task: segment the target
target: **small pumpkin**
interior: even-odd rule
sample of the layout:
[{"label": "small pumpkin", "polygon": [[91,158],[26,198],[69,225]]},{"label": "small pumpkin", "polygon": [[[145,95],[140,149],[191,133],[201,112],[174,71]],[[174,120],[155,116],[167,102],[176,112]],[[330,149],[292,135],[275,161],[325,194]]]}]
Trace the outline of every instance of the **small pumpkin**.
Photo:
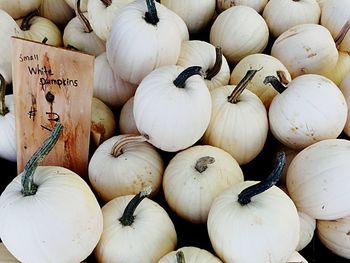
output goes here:
[{"label": "small pumpkin", "polygon": [[296,251],[300,251],[306,247],[312,240],[313,239],[316,228],[316,220],[310,216],[302,212],[298,211],[298,213],[300,221],[300,237],[298,245],[296,249]]},{"label": "small pumpkin", "polygon": [[129,262],[135,262],[152,263],[156,262],[166,254],[175,249],[177,242],[177,236],[174,225],[166,211],[157,203],[148,198],[149,189],[145,189],[136,195],[131,195],[121,196],[114,199],[105,204],[102,208],[104,228],[101,238],[94,251],[95,259],[100,263]]},{"label": "small pumpkin", "polygon": [[167,254],[161,258],[158,262],[159,263],[222,263],[222,261],[217,257],[208,251],[207,250],[192,246],[185,246],[179,248],[175,251],[172,251]]},{"label": "small pumpkin", "polygon": [[[87,12],[88,0],[81,0],[81,11],[83,12]],[[74,10],[76,9],[76,4],[78,0],[65,0],[68,5]]]},{"label": "small pumpkin", "polygon": [[233,6],[243,5],[251,7],[257,11],[259,13],[261,13],[268,2],[268,0],[216,0],[216,10],[219,14],[220,13],[229,8]]},{"label": "small pumpkin", "polygon": [[121,134],[136,134],[134,135],[140,134],[137,128],[133,114],[134,96],[132,96],[123,106],[120,112],[119,119],[119,130]]},{"label": "small pumpkin", "polygon": [[74,11],[67,3],[65,0],[41,0],[41,2],[39,10],[39,15],[46,18],[50,20],[54,23],[60,28],[64,28],[69,21],[75,16]]},{"label": "small pumpkin", "polygon": [[342,51],[338,51],[338,60],[336,66],[333,68],[329,68],[329,70],[322,74],[324,76],[331,80],[338,86],[340,85],[343,80],[350,71],[350,53]]},{"label": "small pumpkin", "polygon": [[10,15],[13,19],[17,19],[23,17],[32,11],[33,11],[39,8],[41,1],[42,0],[21,0],[15,1],[1,0],[0,3],[0,9],[4,11]]}]

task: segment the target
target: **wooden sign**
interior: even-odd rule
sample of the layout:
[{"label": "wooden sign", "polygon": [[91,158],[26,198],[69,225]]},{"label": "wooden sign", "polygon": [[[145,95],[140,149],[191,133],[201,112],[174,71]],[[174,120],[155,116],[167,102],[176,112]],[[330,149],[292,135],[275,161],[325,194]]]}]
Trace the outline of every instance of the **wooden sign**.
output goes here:
[{"label": "wooden sign", "polygon": [[13,91],[15,104],[17,151],[17,169],[18,173],[22,172],[26,163],[47,137],[57,121],[61,122],[64,126],[63,131],[59,140],[51,152],[46,156],[40,165],[54,165],[66,167],[83,177],[87,175],[91,120],[91,108],[93,89],[93,78],[94,56],[74,51],[13,37],[12,42]]}]

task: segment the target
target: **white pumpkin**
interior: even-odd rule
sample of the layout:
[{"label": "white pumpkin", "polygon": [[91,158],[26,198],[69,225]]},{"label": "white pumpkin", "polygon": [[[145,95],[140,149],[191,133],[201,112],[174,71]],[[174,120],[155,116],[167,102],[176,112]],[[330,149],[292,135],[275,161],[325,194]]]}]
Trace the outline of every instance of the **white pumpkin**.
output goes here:
[{"label": "white pumpkin", "polygon": [[216,0],[160,0],[160,3],[168,8],[174,12],[180,17],[182,18],[186,25],[190,34],[197,34],[203,31],[211,22],[214,15],[216,4]]},{"label": "white pumpkin", "polygon": [[219,14],[212,25],[210,31],[210,43],[214,45],[222,48],[223,53],[229,64],[234,64],[239,62],[243,58],[248,55],[263,52],[268,43],[269,35],[269,29],[263,17],[252,8],[247,6],[234,6]]},{"label": "white pumpkin", "polygon": [[50,20],[54,23],[60,28],[64,28],[69,21],[75,16],[74,10],[69,6],[65,0],[41,0],[41,2],[39,10],[39,15],[46,18]]},{"label": "white pumpkin", "polygon": [[[288,147],[299,150],[319,141],[327,139],[336,138],[340,135],[345,125],[347,117],[347,106],[345,98],[337,86],[330,80],[320,75],[312,74],[305,74],[295,78],[288,84],[287,89],[273,99],[268,112],[269,118],[270,129],[275,138]],[[277,87],[278,80],[273,86]],[[274,78],[275,82],[278,79]]]},{"label": "white pumpkin", "polygon": [[283,33],[283,32],[296,25],[303,24],[318,24],[320,18],[321,12],[321,8],[315,0],[270,0],[266,5],[263,11],[262,15],[266,22],[269,28],[271,35],[276,38]]},{"label": "white pumpkin", "polygon": [[120,112],[119,119],[119,130],[121,134],[136,134],[134,135],[140,134],[137,128],[134,117],[133,113],[134,101],[134,96],[132,96],[123,106]]},{"label": "white pumpkin", "polygon": [[339,87],[343,94],[347,103],[348,109],[348,113],[346,122],[343,132],[348,136],[350,136],[350,71],[344,78],[342,82],[340,83]]},{"label": "white pumpkin", "polygon": [[[237,86],[229,85],[218,88],[211,91],[212,105],[212,113],[209,125],[202,138],[203,143],[221,148],[231,154],[240,165],[248,163],[254,159],[262,150],[266,141],[269,128],[267,114],[265,107],[259,98],[253,92],[244,89],[249,81],[245,76]],[[253,77],[252,72],[256,73],[258,70],[250,70],[246,75],[250,74],[250,79]]]},{"label": "white pumpkin", "polygon": [[313,144],[301,151],[293,160],[288,168],[286,181],[288,192],[300,212],[303,212],[316,219],[329,220],[334,220],[346,216],[350,214],[350,205],[348,201],[350,197],[350,192],[347,190],[350,183],[350,178],[348,172],[350,168],[350,141],[343,139],[328,139]]},{"label": "white pumpkin", "polygon": [[270,54],[280,60],[286,67],[293,78],[303,74],[322,74],[331,68],[335,67],[338,59],[338,51],[334,41],[329,31],[324,27],[318,24],[300,24],[292,27],[282,33],[273,43]]},{"label": "white pumpkin", "polygon": [[[83,12],[87,12],[88,0],[81,0],[81,11]],[[68,5],[73,9],[75,10],[76,8],[76,4],[78,0],[65,0]]]},{"label": "white pumpkin", "polygon": [[286,67],[277,59],[271,55],[265,54],[255,53],[257,54],[252,54],[245,57],[236,64],[231,73],[230,78],[230,85],[237,85],[245,75],[248,70],[255,69],[260,69],[255,75],[255,76],[247,85],[246,89],[251,91],[260,98],[267,110],[268,109],[272,100],[278,93],[273,87],[262,84],[265,77],[270,75],[278,77],[281,82],[287,84],[291,81],[291,77]]},{"label": "white pumpkin", "polygon": [[350,1],[346,0],[328,0],[323,3],[320,24],[327,28],[329,30],[335,41],[339,50],[343,51],[350,52],[350,20],[349,15],[350,5]]},{"label": "white pumpkin", "polygon": [[216,197],[223,191],[234,184],[243,181],[243,173],[238,163],[230,154],[219,148],[207,145],[198,145],[186,149],[176,154],[170,161],[165,170],[162,183],[164,195],[168,205],[177,215],[186,220],[193,223],[206,223],[211,204]]},{"label": "white pumpkin", "polygon": [[112,109],[117,110],[121,108],[126,102],[129,99],[133,96],[136,90],[137,86],[121,79],[120,77],[113,72],[111,67],[107,59],[106,51],[95,57],[94,68],[94,82],[93,95],[102,101]]},{"label": "white pumpkin", "polygon": [[[187,263],[222,263],[222,261],[217,257],[208,251],[207,250],[192,246],[184,246],[186,247],[181,247],[176,250],[177,251],[172,251],[167,254],[161,258],[158,262],[159,263],[182,263],[180,262]],[[178,257],[182,257],[182,261],[178,259]]]},{"label": "white pumpkin", "polygon": [[183,41],[180,54],[176,64],[186,68],[190,66],[201,66],[205,74],[204,78],[206,83],[209,90],[222,86],[229,84],[230,73],[230,69],[226,59],[222,54],[220,47],[215,47],[211,44],[205,41],[197,40],[191,40],[189,41]]},{"label": "white pumpkin", "polygon": [[23,17],[32,11],[33,11],[39,8],[41,1],[42,0],[20,0],[14,1],[4,0],[0,0],[0,10],[2,10],[6,12],[12,17],[16,19]]},{"label": "white pumpkin", "polygon": [[336,65],[334,68],[330,68],[324,73],[322,75],[328,78],[334,82],[338,87],[348,73],[350,73],[350,53],[342,51],[338,51],[338,60]]},{"label": "white pumpkin", "polygon": [[350,227],[350,216],[345,217],[333,220],[317,220],[317,235],[322,244],[327,248],[333,253],[346,259],[350,259],[350,233],[349,235]]},{"label": "white pumpkin", "polygon": [[313,239],[316,227],[316,219],[315,219],[308,215],[302,212],[298,211],[298,213],[300,221],[300,236],[298,246],[296,247],[296,251],[300,251],[306,247],[312,240]]},{"label": "white pumpkin", "polygon": [[104,228],[101,238],[93,252],[98,263],[133,262],[152,263],[156,262],[166,254],[175,249],[177,242],[177,236],[174,225],[166,211],[157,203],[148,198],[144,197],[148,194],[143,191],[135,196],[129,195],[117,197],[105,204],[102,208]]},{"label": "white pumpkin", "polygon": [[93,154],[90,160],[88,168],[89,180],[96,193],[105,201],[109,201],[116,197],[127,195],[136,194],[149,185],[153,188],[152,197],[156,195],[161,186],[162,178],[164,170],[164,166],[163,161],[159,153],[153,146],[146,142],[146,138],[142,136],[120,135],[111,137],[100,145]]},{"label": "white pumpkin", "polygon": [[6,91],[6,83],[2,75],[0,73],[0,134],[0,158],[13,162],[16,162],[17,159],[16,142],[15,114],[14,97],[12,94],[5,95]]},{"label": "white pumpkin", "polygon": [[[66,168],[55,166],[37,166],[39,161],[52,149],[62,130],[62,125],[57,123],[48,138],[33,156],[26,165],[23,172],[18,175],[5,189],[0,196],[0,233],[1,239],[10,252],[21,262],[34,262],[39,263],[56,262],[58,258],[63,262],[81,262],[91,254],[101,235],[103,227],[103,219],[101,209],[95,196],[86,182],[77,174]],[[20,239],[18,233],[21,233]]]},{"label": "white pumpkin", "polygon": [[210,93],[202,77],[197,75],[201,72],[201,67],[190,67],[186,69],[180,66],[170,65],[157,68],[144,78],[137,89],[134,98],[134,105],[133,112],[137,129],[142,134],[146,134],[149,138],[149,142],[158,148],[165,151],[174,152],[184,149],[191,146],[201,138],[208,126],[210,119],[212,105],[211,100]]},{"label": "white pumpkin", "polygon": [[268,0],[216,0],[216,9],[218,13],[220,13],[229,8],[233,6],[243,5],[251,7],[257,11],[259,13],[261,13],[268,2]]},{"label": "white pumpkin", "polygon": [[114,20],[112,25],[112,29],[106,43],[106,51],[108,60],[114,72],[124,80],[134,84],[139,84],[143,78],[156,68],[161,66],[175,64],[178,58],[180,52],[182,39],[183,36],[178,25],[179,21],[173,17],[177,15],[164,6],[152,0],[136,0],[121,10]]},{"label": "white pumpkin", "polygon": [[287,259],[287,263],[308,263],[308,262],[299,252],[295,251],[290,255],[290,256],[288,260]]},{"label": "white pumpkin", "polygon": [[263,181],[259,182],[253,181],[246,181],[235,184],[220,194],[214,201],[209,212],[207,226],[209,237],[215,253],[225,262],[238,262],[242,263],[261,262],[286,262],[289,257],[296,247],[299,239],[299,229],[300,225],[297,210],[292,200],[280,189],[273,185],[278,179],[282,171],[284,163],[284,154],[279,154],[277,158],[277,162],[270,176]]},{"label": "white pumpkin", "polygon": [[5,263],[20,263],[8,250],[3,243],[0,243],[0,262]]}]

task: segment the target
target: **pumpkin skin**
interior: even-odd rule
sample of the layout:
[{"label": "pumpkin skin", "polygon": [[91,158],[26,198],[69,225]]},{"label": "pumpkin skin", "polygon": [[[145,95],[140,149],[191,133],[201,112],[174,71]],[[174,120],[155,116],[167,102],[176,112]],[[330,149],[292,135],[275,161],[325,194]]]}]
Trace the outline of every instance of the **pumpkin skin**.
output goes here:
[{"label": "pumpkin skin", "polygon": [[220,13],[229,8],[233,6],[242,5],[248,6],[253,8],[254,9],[259,13],[261,13],[268,2],[268,0],[216,0],[216,10],[219,14]]},{"label": "pumpkin skin", "polygon": [[212,25],[210,31],[210,44],[221,47],[224,55],[229,63],[230,64],[238,63],[241,59],[248,55],[261,52],[266,48],[269,37],[269,30],[267,24],[260,14],[257,13],[253,8],[246,6],[234,6],[219,14]]},{"label": "pumpkin skin", "polygon": [[343,132],[348,136],[350,136],[350,71],[344,78],[339,87],[343,94],[347,103],[348,107],[348,113],[346,122]]},{"label": "pumpkin skin", "polygon": [[4,116],[0,115],[0,158],[13,162],[16,162],[17,158],[16,136],[15,121],[15,115],[14,96],[11,94],[5,96],[5,104],[9,111]]},{"label": "pumpkin skin", "polygon": [[133,114],[134,96],[132,96],[123,106],[120,112],[119,121],[119,129],[121,134],[133,134],[137,135],[140,134],[137,128]]},{"label": "pumpkin skin", "polygon": [[287,263],[308,263],[308,262],[301,254],[296,251],[294,251],[291,255],[287,261]]},{"label": "pumpkin skin", "polygon": [[222,261],[207,250],[196,247],[190,246],[185,246],[187,247],[183,247],[179,248],[175,251],[170,252],[161,258],[158,262],[159,263],[178,263],[176,254],[178,251],[182,251],[184,255],[186,263],[222,263]]},{"label": "pumpkin skin", "polygon": [[54,23],[60,28],[64,28],[69,21],[75,16],[74,10],[67,4],[65,0],[42,0],[40,6],[39,11],[39,15],[46,18],[50,20]]},{"label": "pumpkin skin", "polygon": [[327,72],[323,73],[323,75],[331,80],[338,86],[340,85],[343,80],[350,71],[350,54],[346,52],[340,51],[338,51],[338,60],[336,65],[334,68],[330,68]]},{"label": "pumpkin skin", "polygon": [[349,152],[350,146],[350,141],[342,139],[328,139],[313,144],[303,150],[299,153],[295,157],[289,166],[286,180],[288,192],[297,207],[299,211],[303,212],[316,219],[327,220],[334,220],[346,216],[350,214],[350,206],[348,202],[350,195],[348,190],[349,180],[348,172],[350,161],[350,156]]},{"label": "pumpkin skin", "polygon": [[322,244],[335,254],[344,258],[350,259],[350,237],[349,233],[350,225],[350,216],[345,217],[333,220],[317,220],[317,234]]},{"label": "pumpkin skin", "polygon": [[9,14],[9,15],[15,19],[17,19],[21,17],[23,17],[32,11],[39,8],[41,1],[42,0],[21,0],[15,1],[1,0],[0,3],[0,9],[4,11]]},{"label": "pumpkin skin", "polygon": [[144,0],[137,0],[124,7],[116,17],[113,22],[111,31],[106,43],[106,51],[108,60],[114,72],[124,80],[134,84],[139,84],[143,78],[156,68],[161,66],[175,64],[178,58],[180,52],[182,39],[183,35],[180,32],[179,21],[174,18],[175,14],[170,10],[164,6],[156,2],[155,4],[159,20],[155,26],[144,19],[147,8],[146,4]]},{"label": "pumpkin skin", "polygon": [[331,35],[327,28],[317,24],[300,24],[292,27],[282,33],[273,43],[271,50],[271,55],[275,57],[285,65],[292,77],[292,79],[300,75],[307,74],[322,74],[326,72],[331,68],[336,66],[338,58],[338,51]]},{"label": "pumpkin skin", "polygon": [[[163,192],[168,205],[177,215],[192,223],[200,223],[205,225],[211,204],[217,195],[230,186],[236,183],[243,181],[243,173],[238,163],[230,154],[219,148],[207,145],[198,145],[186,149],[178,153],[171,159],[164,172],[163,181]],[[213,162],[206,165],[197,165],[197,161],[206,157],[210,157]]]},{"label": "pumpkin skin", "polygon": [[[93,193],[86,182],[78,175],[66,168],[53,166],[38,166],[34,174],[34,183],[39,186],[36,194],[24,197],[21,192],[22,188],[21,179],[22,173],[16,177],[6,188],[0,196],[0,233],[2,241],[13,255],[21,262],[36,262],[40,263],[57,262],[58,257],[61,262],[81,262],[91,254],[102,233],[103,221],[101,209]],[[22,233],[21,238],[18,238],[18,233]]]},{"label": "pumpkin skin", "polygon": [[[82,12],[86,12],[87,11],[88,1],[89,0],[81,0],[80,7]],[[76,4],[77,0],[65,0],[68,5],[74,10],[76,10]]]},{"label": "pumpkin skin", "polygon": [[202,77],[195,75],[187,79],[183,88],[176,87],[173,82],[186,68],[174,65],[159,67],[153,71],[144,78],[137,89],[134,98],[134,105],[133,112],[138,132],[149,135],[149,142],[159,149],[170,152],[175,152],[191,146],[201,138],[208,126],[210,120],[211,110],[211,100],[210,93]]},{"label": "pumpkin skin", "polygon": [[8,250],[3,243],[0,243],[0,262],[5,263],[20,263]]},{"label": "pumpkin skin", "polygon": [[156,262],[167,253],[175,249],[177,241],[177,236],[174,225],[166,211],[157,203],[146,197],[137,207],[134,214],[135,218],[131,226],[125,226],[118,220],[122,215],[126,206],[133,196],[128,195],[118,197],[108,202],[102,207],[102,211],[104,219],[104,229],[101,238],[94,251],[95,259],[100,263],[129,262],[135,262],[152,263]]},{"label": "pumpkin skin", "polygon": [[295,251],[299,251],[303,249],[311,242],[315,232],[316,226],[316,220],[308,215],[302,212],[298,211],[298,213],[300,221],[300,237],[298,245]]},{"label": "pumpkin skin", "polygon": [[[331,81],[321,75],[311,74],[306,74],[297,77],[288,84],[287,89],[273,99],[268,112],[269,118],[270,129],[275,138],[288,147],[293,149],[300,150],[312,144],[322,140],[336,138],[340,135],[345,125],[347,116],[347,107],[345,98],[336,85]],[[325,105],[333,105],[330,107],[325,107]]]}]

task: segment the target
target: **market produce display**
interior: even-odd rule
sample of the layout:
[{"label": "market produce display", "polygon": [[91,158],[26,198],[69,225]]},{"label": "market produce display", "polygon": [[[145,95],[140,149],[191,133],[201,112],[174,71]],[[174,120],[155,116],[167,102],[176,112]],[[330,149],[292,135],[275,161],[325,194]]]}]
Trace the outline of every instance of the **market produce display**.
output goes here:
[{"label": "market produce display", "polygon": [[[3,171],[0,182],[0,262],[47,263],[250,263],[326,262],[349,262],[350,255],[350,0],[46,0],[14,1],[0,0],[0,166]],[[16,123],[12,46],[12,37],[25,39],[78,54],[88,54],[94,58],[89,143],[87,175],[81,175],[62,165],[42,166],[42,160],[54,150],[66,125],[58,119],[50,119],[53,128],[21,172],[17,170]],[[39,60],[34,56],[20,56],[21,60]],[[45,93],[58,83],[47,82]],[[51,64],[45,64],[46,75]],[[78,72],[82,77],[87,72]]]}]

